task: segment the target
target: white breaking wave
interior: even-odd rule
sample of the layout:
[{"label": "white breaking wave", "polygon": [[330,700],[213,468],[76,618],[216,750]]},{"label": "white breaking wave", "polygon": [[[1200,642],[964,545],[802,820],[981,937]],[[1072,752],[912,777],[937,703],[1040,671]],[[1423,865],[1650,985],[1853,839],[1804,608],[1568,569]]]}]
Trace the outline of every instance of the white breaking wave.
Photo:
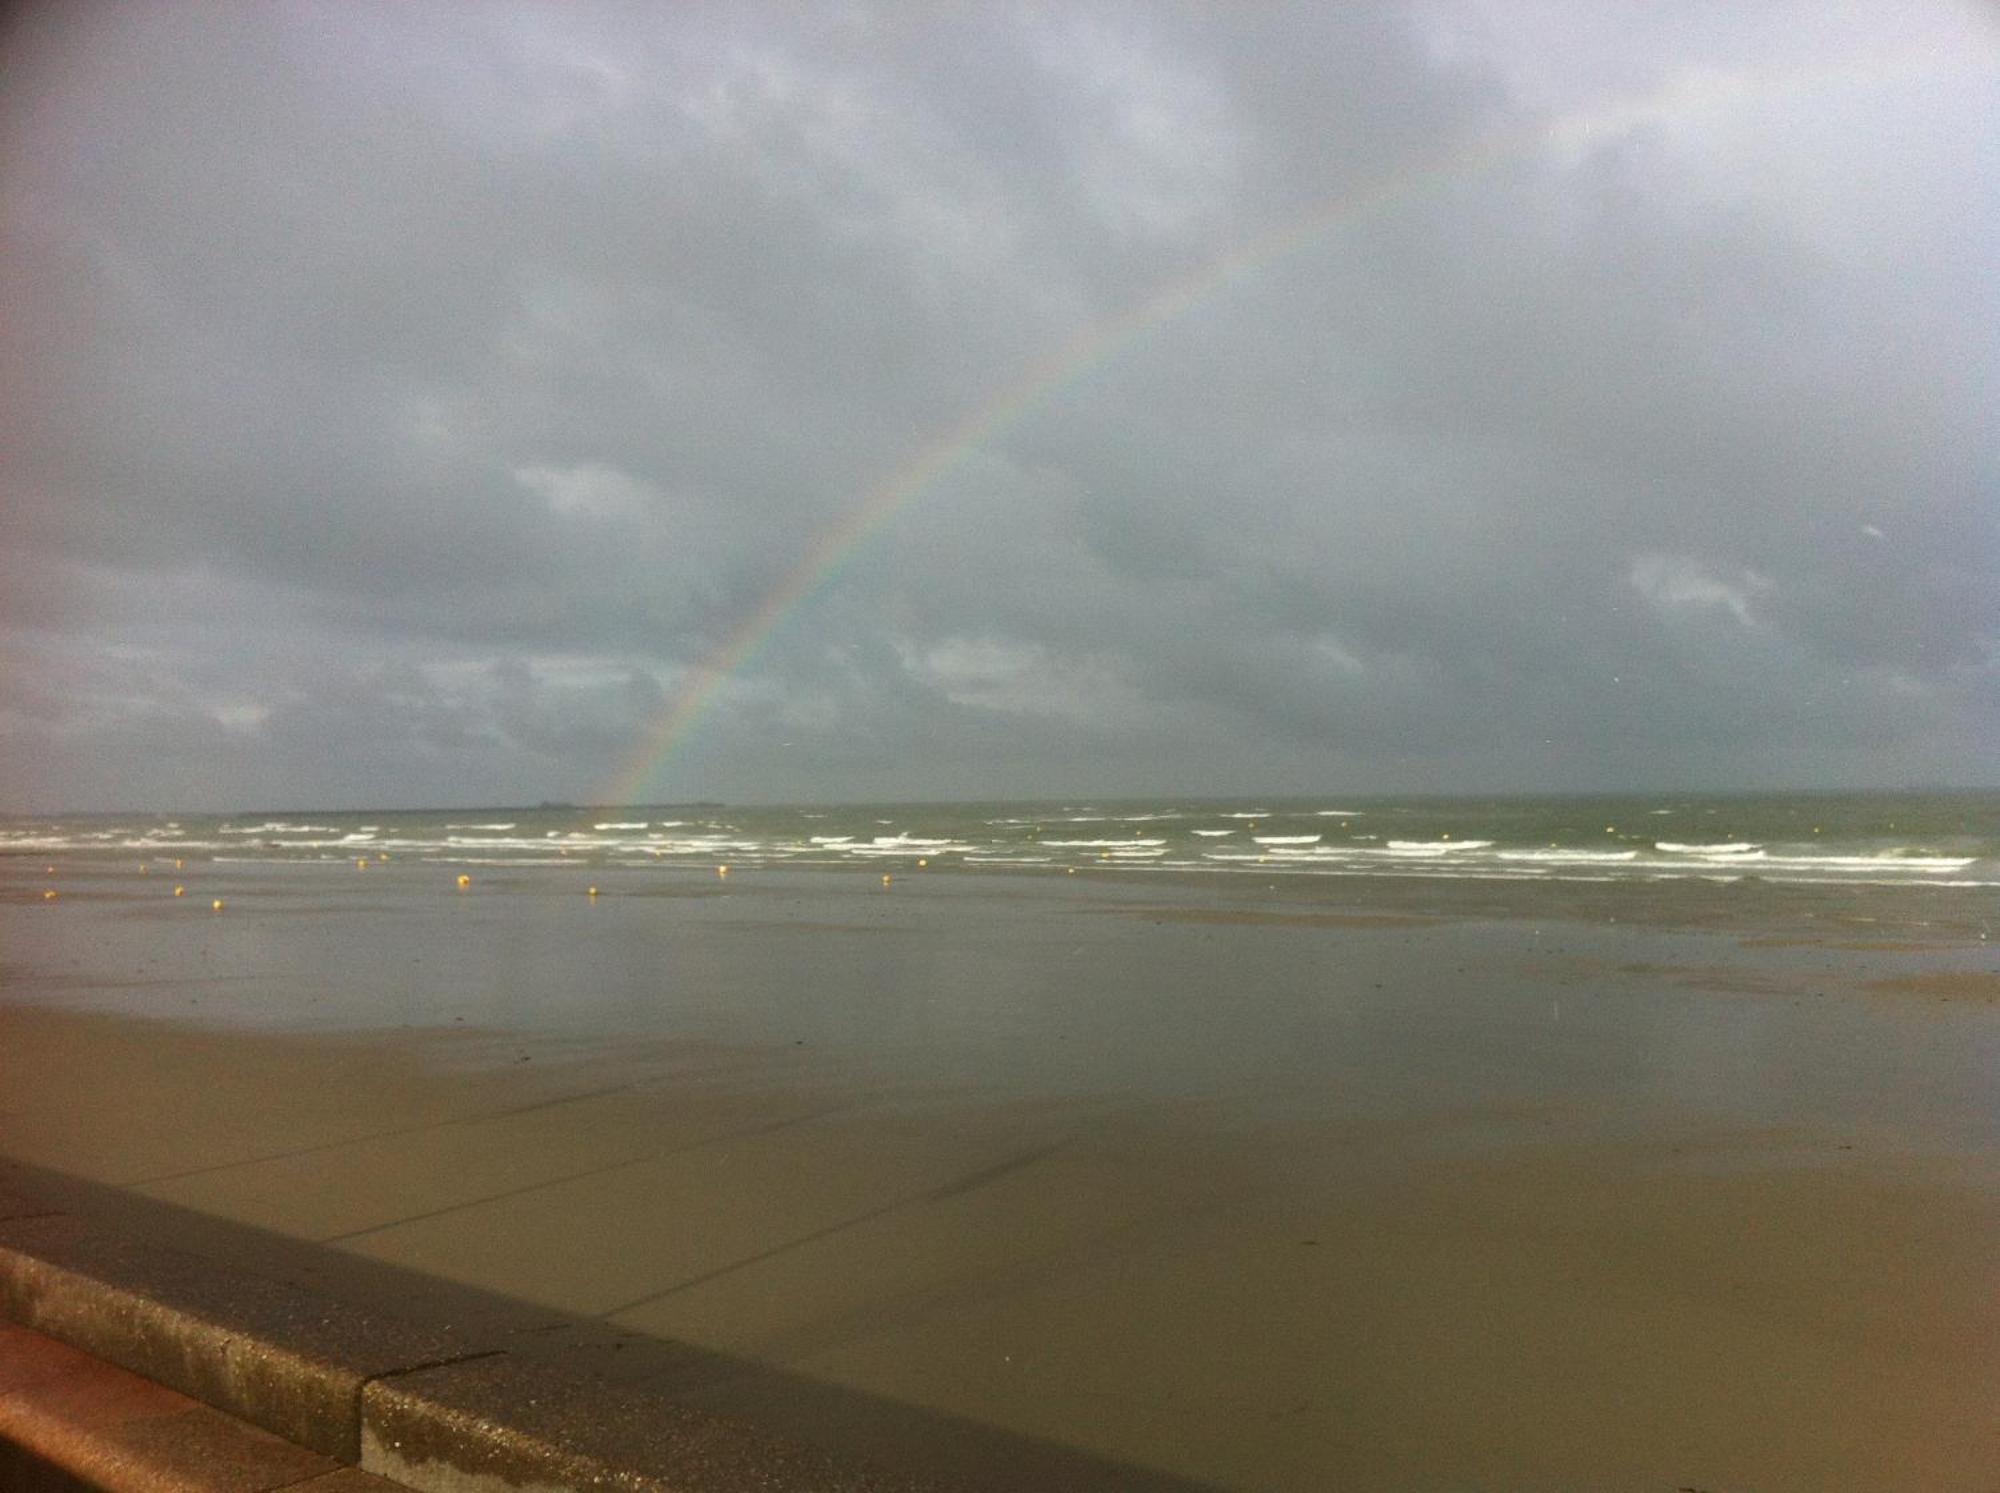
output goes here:
[{"label": "white breaking wave", "polygon": [[[880,818],[812,812],[752,811],[724,820],[584,822],[575,814],[529,821],[447,821],[406,815],[386,827],[335,826],[271,814],[263,821],[203,818],[192,841],[180,825],[101,819],[80,824],[20,821],[0,828],[0,852],[21,855],[71,850],[87,855],[227,854],[303,865],[389,852],[415,860],[456,859],[484,865],[635,864],[683,875],[708,861],[877,872],[927,857],[932,865],[973,865],[980,869],[1069,867],[1138,872],[1188,869],[1216,874],[1511,880],[1521,882],[1682,880],[1725,888],[1737,881],[1864,886],[1990,886],[2000,867],[1992,839],[1961,831],[1924,844],[1912,825],[1908,840],[1812,836],[1733,814],[1721,822],[1738,827],[1728,840],[1688,842],[1566,835],[1503,817],[1492,821],[1510,840],[1477,839],[1479,820],[1467,816],[1454,834],[1415,838],[1421,820],[1372,811],[1384,835],[1354,835],[1350,808],[1225,811],[1209,807],[1125,812],[1075,804],[1003,818],[962,818],[949,813]],[[1298,832],[1307,816],[1345,821],[1323,832]],[[1628,810],[1692,816],[1700,809]],[[1412,838],[1388,839],[1391,822]]]},{"label": "white breaking wave", "polygon": [[897,840],[881,841],[866,845],[848,845],[828,847],[856,857],[891,857],[906,858],[913,853],[934,854],[962,853],[979,847],[968,844],[943,840]]},{"label": "white breaking wave", "polygon": [[1906,869],[1928,873],[1961,869],[1974,863],[1975,857],[1945,857],[1908,855],[1900,852],[1884,852],[1871,855],[1790,855],[1781,853],[1760,858],[1765,865],[1804,868]]},{"label": "white breaking wave", "polygon": [[1101,849],[1160,846],[1166,843],[1162,838],[1140,838],[1136,839],[1063,840],[1045,840],[1039,843],[1048,848],[1068,848]]},{"label": "white breaking wave", "polygon": [[1556,848],[1540,850],[1499,851],[1496,858],[1507,861],[1537,862],[1555,864],[1611,864],[1631,862],[1637,858],[1638,850],[1608,851],[1575,850]]}]

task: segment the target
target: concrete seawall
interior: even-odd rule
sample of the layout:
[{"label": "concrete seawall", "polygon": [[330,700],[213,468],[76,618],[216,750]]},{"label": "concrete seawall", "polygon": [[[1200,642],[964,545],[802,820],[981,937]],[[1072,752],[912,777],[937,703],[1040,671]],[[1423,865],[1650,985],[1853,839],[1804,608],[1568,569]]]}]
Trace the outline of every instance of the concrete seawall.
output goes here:
[{"label": "concrete seawall", "polygon": [[[465,1312],[466,1296],[441,1287],[439,1299],[471,1325],[399,1313],[298,1282],[295,1268],[273,1270],[181,1244],[144,1200],[131,1200],[131,1220],[115,1217],[126,1201],[107,1190],[85,1188],[90,1206],[70,1207],[74,1182],[63,1178],[54,1195],[0,1187],[0,1319],[69,1346],[311,1452],[424,1493],[517,1493],[605,1487],[637,1493],[942,1493],[946,1490],[1129,1489],[1146,1493],[1201,1493],[1195,1484],[986,1428],[884,1403],[681,1344],[607,1334],[587,1323],[551,1324],[546,1313]],[[312,1251],[302,1248],[303,1270],[315,1272]]]},{"label": "concrete seawall", "polygon": [[481,1339],[361,1311],[298,1286],[225,1270],[171,1247],[118,1236],[95,1223],[14,1197],[0,1216],[0,1315],[303,1446],[420,1490],[607,1487],[713,1493],[753,1489],[870,1493],[944,1486],[858,1466],[749,1425],[676,1403],[656,1390],[575,1379]]}]

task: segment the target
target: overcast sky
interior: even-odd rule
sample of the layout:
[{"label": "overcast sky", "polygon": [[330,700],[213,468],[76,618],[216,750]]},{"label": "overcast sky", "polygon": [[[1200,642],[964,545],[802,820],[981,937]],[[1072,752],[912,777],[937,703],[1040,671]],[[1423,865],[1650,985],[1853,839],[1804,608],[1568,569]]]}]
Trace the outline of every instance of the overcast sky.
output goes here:
[{"label": "overcast sky", "polygon": [[25,8],[0,35],[0,809],[440,805],[599,798],[676,710],[680,691],[954,428],[991,425],[781,615],[645,780],[645,797],[741,800],[2000,783],[2000,39],[1988,10],[1944,3],[1493,1],[1308,4],[224,5],[161,4]]}]

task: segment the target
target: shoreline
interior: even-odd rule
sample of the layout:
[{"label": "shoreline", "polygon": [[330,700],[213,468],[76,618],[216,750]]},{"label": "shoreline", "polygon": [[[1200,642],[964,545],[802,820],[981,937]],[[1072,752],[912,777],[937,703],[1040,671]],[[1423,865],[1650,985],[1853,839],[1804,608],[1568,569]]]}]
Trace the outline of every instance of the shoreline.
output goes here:
[{"label": "shoreline", "polygon": [[[907,859],[868,864],[728,858],[726,881],[709,862],[635,865],[577,859],[530,862],[431,857],[374,863],[368,874],[371,893],[383,882],[428,893],[448,893],[455,873],[469,866],[480,895],[496,891],[578,894],[565,883],[600,883],[610,895],[700,899],[750,895],[810,882],[873,887],[886,871],[898,888],[971,882],[1024,891],[1159,890],[1163,895],[1348,908],[1362,915],[1383,912],[1425,919],[1611,922],[1678,928],[1762,928],[1776,936],[1813,936],[1826,928],[1910,933],[1925,938],[1978,940],[2000,935],[2000,915],[1990,888],[1945,882],[1767,879],[1748,871],[1728,878],[1696,875],[1498,877],[1416,870],[1345,871],[1281,865],[1235,869],[1116,865],[1050,866],[964,864],[948,858],[920,867],[913,851]],[[178,882],[191,885],[188,910],[199,910],[196,887],[266,886],[273,881],[312,881],[344,899],[356,892],[354,864],[346,858],[192,857],[192,870],[140,870],[151,859],[128,852],[0,851],[0,906],[37,904],[51,888],[61,896],[158,904]]]}]

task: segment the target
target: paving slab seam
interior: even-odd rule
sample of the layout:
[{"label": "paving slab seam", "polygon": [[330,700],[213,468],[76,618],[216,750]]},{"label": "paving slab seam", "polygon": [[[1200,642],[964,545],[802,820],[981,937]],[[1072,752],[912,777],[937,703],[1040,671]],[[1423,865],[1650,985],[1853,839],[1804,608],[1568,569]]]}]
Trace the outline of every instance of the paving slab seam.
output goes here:
[{"label": "paving slab seam", "polygon": [[380,1140],[427,1133],[441,1129],[485,1123],[628,1091],[638,1085],[621,1083],[578,1093],[553,1097],[518,1106],[375,1131],[281,1151],[256,1154],[229,1161],[123,1180],[122,1187],[135,1188],[188,1179],[275,1161],[282,1161]]},{"label": "paving slab seam", "polygon": [[505,1349],[489,1349],[383,1371],[366,1377],[356,1386],[354,1415],[357,1425],[362,1426],[364,1442],[366,1435],[366,1408],[368,1392],[371,1386],[408,1375],[498,1356],[504,1356]]},{"label": "paving slab seam", "polygon": [[361,1381],[359,1389],[364,1394],[369,1385],[407,1375],[486,1358],[505,1356],[506,1350],[496,1348],[428,1361],[379,1372],[368,1376]]}]

